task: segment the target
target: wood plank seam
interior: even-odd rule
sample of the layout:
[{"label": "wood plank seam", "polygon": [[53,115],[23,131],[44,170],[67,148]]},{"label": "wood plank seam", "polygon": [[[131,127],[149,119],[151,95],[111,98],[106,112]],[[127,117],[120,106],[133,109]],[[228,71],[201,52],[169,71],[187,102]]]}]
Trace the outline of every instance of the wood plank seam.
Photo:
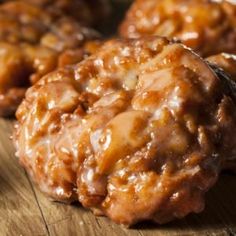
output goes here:
[{"label": "wood plank seam", "polygon": [[99,222],[98,218],[95,216],[95,221],[96,221],[99,228],[102,228],[100,223]]},{"label": "wood plank seam", "polygon": [[0,193],[0,203],[4,202],[3,206],[0,206],[0,219],[1,217],[0,226],[0,235],[23,235],[25,236],[32,235],[33,229],[35,234],[36,235],[41,236],[45,235],[45,224],[43,223],[42,216],[37,205],[37,203],[31,187],[23,169],[19,164],[18,160],[15,156],[15,150],[11,140],[10,141],[10,136],[12,133],[13,126],[12,121],[0,119],[0,165],[1,169],[0,178],[1,189],[3,192],[2,196]]},{"label": "wood plank seam", "polygon": [[49,233],[48,225],[44,216],[43,211],[40,205],[36,194],[34,189],[33,184],[30,179],[27,173],[26,172],[25,170],[25,174],[31,188],[33,193],[38,207],[44,223],[47,233],[48,236],[50,236],[50,231]]},{"label": "wood plank seam", "polygon": [[138,230],[138,234],[141,236],[144,236],[142,232]]}]

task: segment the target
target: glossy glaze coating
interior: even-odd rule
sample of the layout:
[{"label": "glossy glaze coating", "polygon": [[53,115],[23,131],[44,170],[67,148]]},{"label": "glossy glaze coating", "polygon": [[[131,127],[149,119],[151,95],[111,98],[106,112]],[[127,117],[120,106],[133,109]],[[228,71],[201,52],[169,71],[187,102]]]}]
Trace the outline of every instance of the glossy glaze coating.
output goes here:
[{"label": "glossy glaze coating", "polygon": [[216,181],[225,160],[230,156],[236,156],[236,144],[234,140],[229,141],[236,131],[236,105],[232,95],[228,90],[225,81],[218,77],[212,68],[198,56],[179,43],[170,43],[167,39],[154,37],[140,39],[113,40],[106,43],[93,55],[75,66],[61,69],[46,76],[27,91],[26,98],[20,106],[17,112],[18,123],[16,127],[14,137],[19,161],[42,191],[54,199],[61,201],[80,201],[84,206],[92,209],[95,214],[104,214],[116,222],[128,225],[144,220],[152,220],[161,224],[185,216],[192,212],[198,213],[204,209],[204,194]]},{"label": "glossy glaze coating", "polygon": [[221,53],[221,54],[214,55],[210,57],[207,58],[208,61],[213,64],[223,69],[228,75],[228,76],[236,82],[236,55],[234,54]]},{"label": "glossy glaze coating", "polygon": [[[78,62],[91,52],[85,50],[84,46],[88,40],[99,38],[100,35],[94,30],[83,25],[72,18],[64,15],[57,14],[53,14],[49,11],[22,1],[13,1],[0,5],[0,116],[8,116],[13,114],[24,96],[24,91],[30,84],[35,82],[44,75],[63,65]],[[73,61],[67,50],[74,50],[73,57]]]},{"label": "glossy glaze coating", "polygon": [[[52,15],[55,17],[57,17],[61,15],[66,15],[74,18],[78,21],[86,25],[92,26],[96,26],[100,24],[105,20],[107,20],[107,17],[110,16],[111,11],[111,7],[109,3],[109,1],[105,0],[18,0],[18,2],[22,2],[28,4],[32,4],[37,6],[47,11]],[[9,0],[3,0],[3,2],[9,2]]]},{"label": "glossy glaze coating", "polygon": [[[223,69],[224,73],[226,73],[229,79],[231,79],[231,88],[234,90],[236,90],[236,55],[224,53],[220,53],[222,54],[215,55],[208,58],[207,59],[211,64],[212,65],[213,65],[220,68],[220,70]],[[227,161],[224,164],[224,169],[226,170],[230,170],[236,173],[236,156],[234,155],[228,155]],[[231,140],[228,141],[231,142]]]},{"label": "glossy glaze coating", "polygon": [[147,0],[136,0],[131,7],[126,16],[120,28],[120,32],[121,36],[130,38],[143,36],[146,35],[158,35],[176,39],[181,41],[186,45],[190,47],[203,56],[208,56],[223,52],[236,53],[236,5],[235,1],[221,0],[217,1],[213,0]]}]

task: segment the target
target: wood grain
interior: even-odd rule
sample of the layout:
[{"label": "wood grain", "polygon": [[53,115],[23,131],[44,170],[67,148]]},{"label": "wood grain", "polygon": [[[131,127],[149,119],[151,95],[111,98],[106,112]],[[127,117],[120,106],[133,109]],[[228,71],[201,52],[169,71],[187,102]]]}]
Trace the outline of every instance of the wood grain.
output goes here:
[{"label": "wood grain", "polygon": [[8,121],[0,120],[0,235],[32,235],[33,231],[36,235],[47,235],[45,224],[42,217],[37,201],[36,201],[34,192],[32,191],[31,184],[28,179],[24,171],[18,164],[14,154],[14,148],[9,137],[11,133],[12,127],[12,122]]},{"label": "wood grain", "polygon": [[13,126],[11,121],[1,119],[0,122],[0,217],[0,236],[13,236],[17,235],[28,236],[34,235],[67,236],[73,236],[75,235],[84,236],[167,236],[188,235],[193,236],[197,235],[232,236],[236,235],[236,176],[228,174],[223,174],[217,184],[207,195],[207,203],[206,210],[202,213],[198,215],[191,215],[185,219],[181,220],[162,226],[156,225],[148,222],[137,225],[132,229],[128,229],[112,222],[108,219],[104,217],[96,217],[89,211],[83,208],[79,205],[67,205],[50,201],[34,186],[18,163],[14,155],[14,148],[9,138]]}]

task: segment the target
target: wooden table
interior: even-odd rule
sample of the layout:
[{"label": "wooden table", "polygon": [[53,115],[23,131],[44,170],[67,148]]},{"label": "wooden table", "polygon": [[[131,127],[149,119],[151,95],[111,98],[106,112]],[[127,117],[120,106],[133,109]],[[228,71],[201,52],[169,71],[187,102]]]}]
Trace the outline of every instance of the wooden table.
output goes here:
[{"label": "wooden table", "polygon": [[0,119],[0,216],[0,236],[15,236],[19,235],[26,236],[48,235],[57,236],[72,236],[76,235],[81,236],[116,236],[128,235],[133,236],[149,236],[153,235],[157,236],[190,235],[219,235],[232,236],[236,235],[236,176],[225,174],[220,177],[220,180],[207,196],[207,205],[206,209],[202,214],[196,215],[192,215],[183,220],[178,221],[162,226],[149,223],[138,224],[134,229],[127,229],[112,222],[108,219],[104,217],[96,217],[89,211],[83,208],[79,205],[68,205],[52,202],[41,194],[38,190],[32,183],[24,171],[19,165],[14,153],[14,148],[9,138],[11,134],[13,126],[13,121]]}]

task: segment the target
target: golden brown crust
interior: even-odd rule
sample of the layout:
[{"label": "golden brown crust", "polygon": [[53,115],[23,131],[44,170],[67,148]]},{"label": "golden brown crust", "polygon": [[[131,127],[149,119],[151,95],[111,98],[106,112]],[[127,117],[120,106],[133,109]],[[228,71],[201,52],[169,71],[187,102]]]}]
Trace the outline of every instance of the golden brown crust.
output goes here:
[{"label": "golden brown crust", "polygon": [[170,42],[163,38],[152,37],[134,40],[113,40],[106,43],[92,56],[75,66],[61,69],[46,76],[26,92],[26,98],[20,106],[17,112],[18,123],[14,138],[20,162],[43,192],[57,200],[72,201],[77,198],[84,206],[106,215],[116,222],[130,225],[142,220],[153,220],[159,223],[164,223],[177,218],[181,218],[192,212],[201,212],[204,207],[204,194],[216,181],[223,164],[228,156],[236,156],[236,143],[229,140],[236,131],[236,106],[235,102],[223,83],[206,62],[180,44]]},{"label": "golden brown crust", "polygon": [[210,0],[144,0],[136,0],[127,14],[120,28],[120,34],[124,37],[139,37],[145,35],[156,35],[165,36],[171,38],[175,37],[186,45],[190,47],[203,56],[208,56],[223,52],[236,53],[236,4],[231,1],[225,0],[216,1]]},{"label": "golden brown crust", "polygon": [[27,42],[30,43],[38,43],[43,34],[47,31],[50,24],[53,20],[53,17],[45,11],[41,9],[26,3],[22,2],[12,1],[13,2],[8,2],[0,5],[0,40],[11,43]]},{"label": "golden brown crust", "polygon": [[[6,116],[13,115],[17,106],[22,101],[22,88],[26,89],[30,83],[34,83],[39,80],[42,76],[54,70],[59,66],[64,66],[71,63],[76,63],[80,61],[91,52],[83,48],[86,42],[93,39],[101,37],[96,31],[83,25],[72,18],[60,14],[56,15],[48,11],[22,1],[12,1],[4,4],[0,5],[0,71],[1,78],[0,81],[0,93],[1,97],[0,110],[0,116]],[[74,50],[73,58],[66,50]],[[11,91],[19,90],[21,92],[13,94]]]},{"label": "golden brown crust", "polygon": [[[228,77],[228,79],[232,80],[232,85],[230,86],[235,88],[233,89],[236,89],[236,55],[224,53],[222,53],[220,54],[212,56],[206,59],[213,65],[219,68],[219,69],[223,69],[224,73],[226,73]],[[230,170],[236,173],[236,156],[234,155],[228,155],[227,161],[224,164],[223,170]],[[228,140],[229,143],[231,143],[231,140]]]},{"label": "golden brown crust", "polygon": [[42,45],[52,49],[60,52],[69,49],[76,49],[82,46],[88,40],[99,38],[99,33],[92,29],[84,26],[80,24],[76,21],[74,21],[70,18],[61,18],[51,25],[50,29],[47,33],[42,36],[40,41]]},{"label": "golden brown crust", "polygon": [[223,69],[228,75],[228,76],[236,82],[236,55],[234,54],[221,53],[221,54],[214,55],[210,57],[207,58],[208,61],[213,64]]},{"label": "golden brown crust", "polygon": [[[34,5],[41,8],[45,11],[49,12],[52,16],[57,17],[62,15],[65,16],[69,16],[86,25],[92,26],[100,24],[103,21],[107,19],[111,12],[111,8],[109,2],[110,1],[104,0],[20,0],[11,2],[19,2],[21,5],[21,2],[32,5]],[[12,1],[6,0],[4,1],[6,2],[10,2]]]},{"label": "golden brown crust", "polygon": [[72,65],[77,63],[81,61],[88,56],[93,54],[94,53],[101,47],[104,42],[101,40],[93,40],[85,42],[82,48],[72,49],[65,50],[63,53],[61,53],[58,59],[58,67],[62,67],[68,65]]}]

